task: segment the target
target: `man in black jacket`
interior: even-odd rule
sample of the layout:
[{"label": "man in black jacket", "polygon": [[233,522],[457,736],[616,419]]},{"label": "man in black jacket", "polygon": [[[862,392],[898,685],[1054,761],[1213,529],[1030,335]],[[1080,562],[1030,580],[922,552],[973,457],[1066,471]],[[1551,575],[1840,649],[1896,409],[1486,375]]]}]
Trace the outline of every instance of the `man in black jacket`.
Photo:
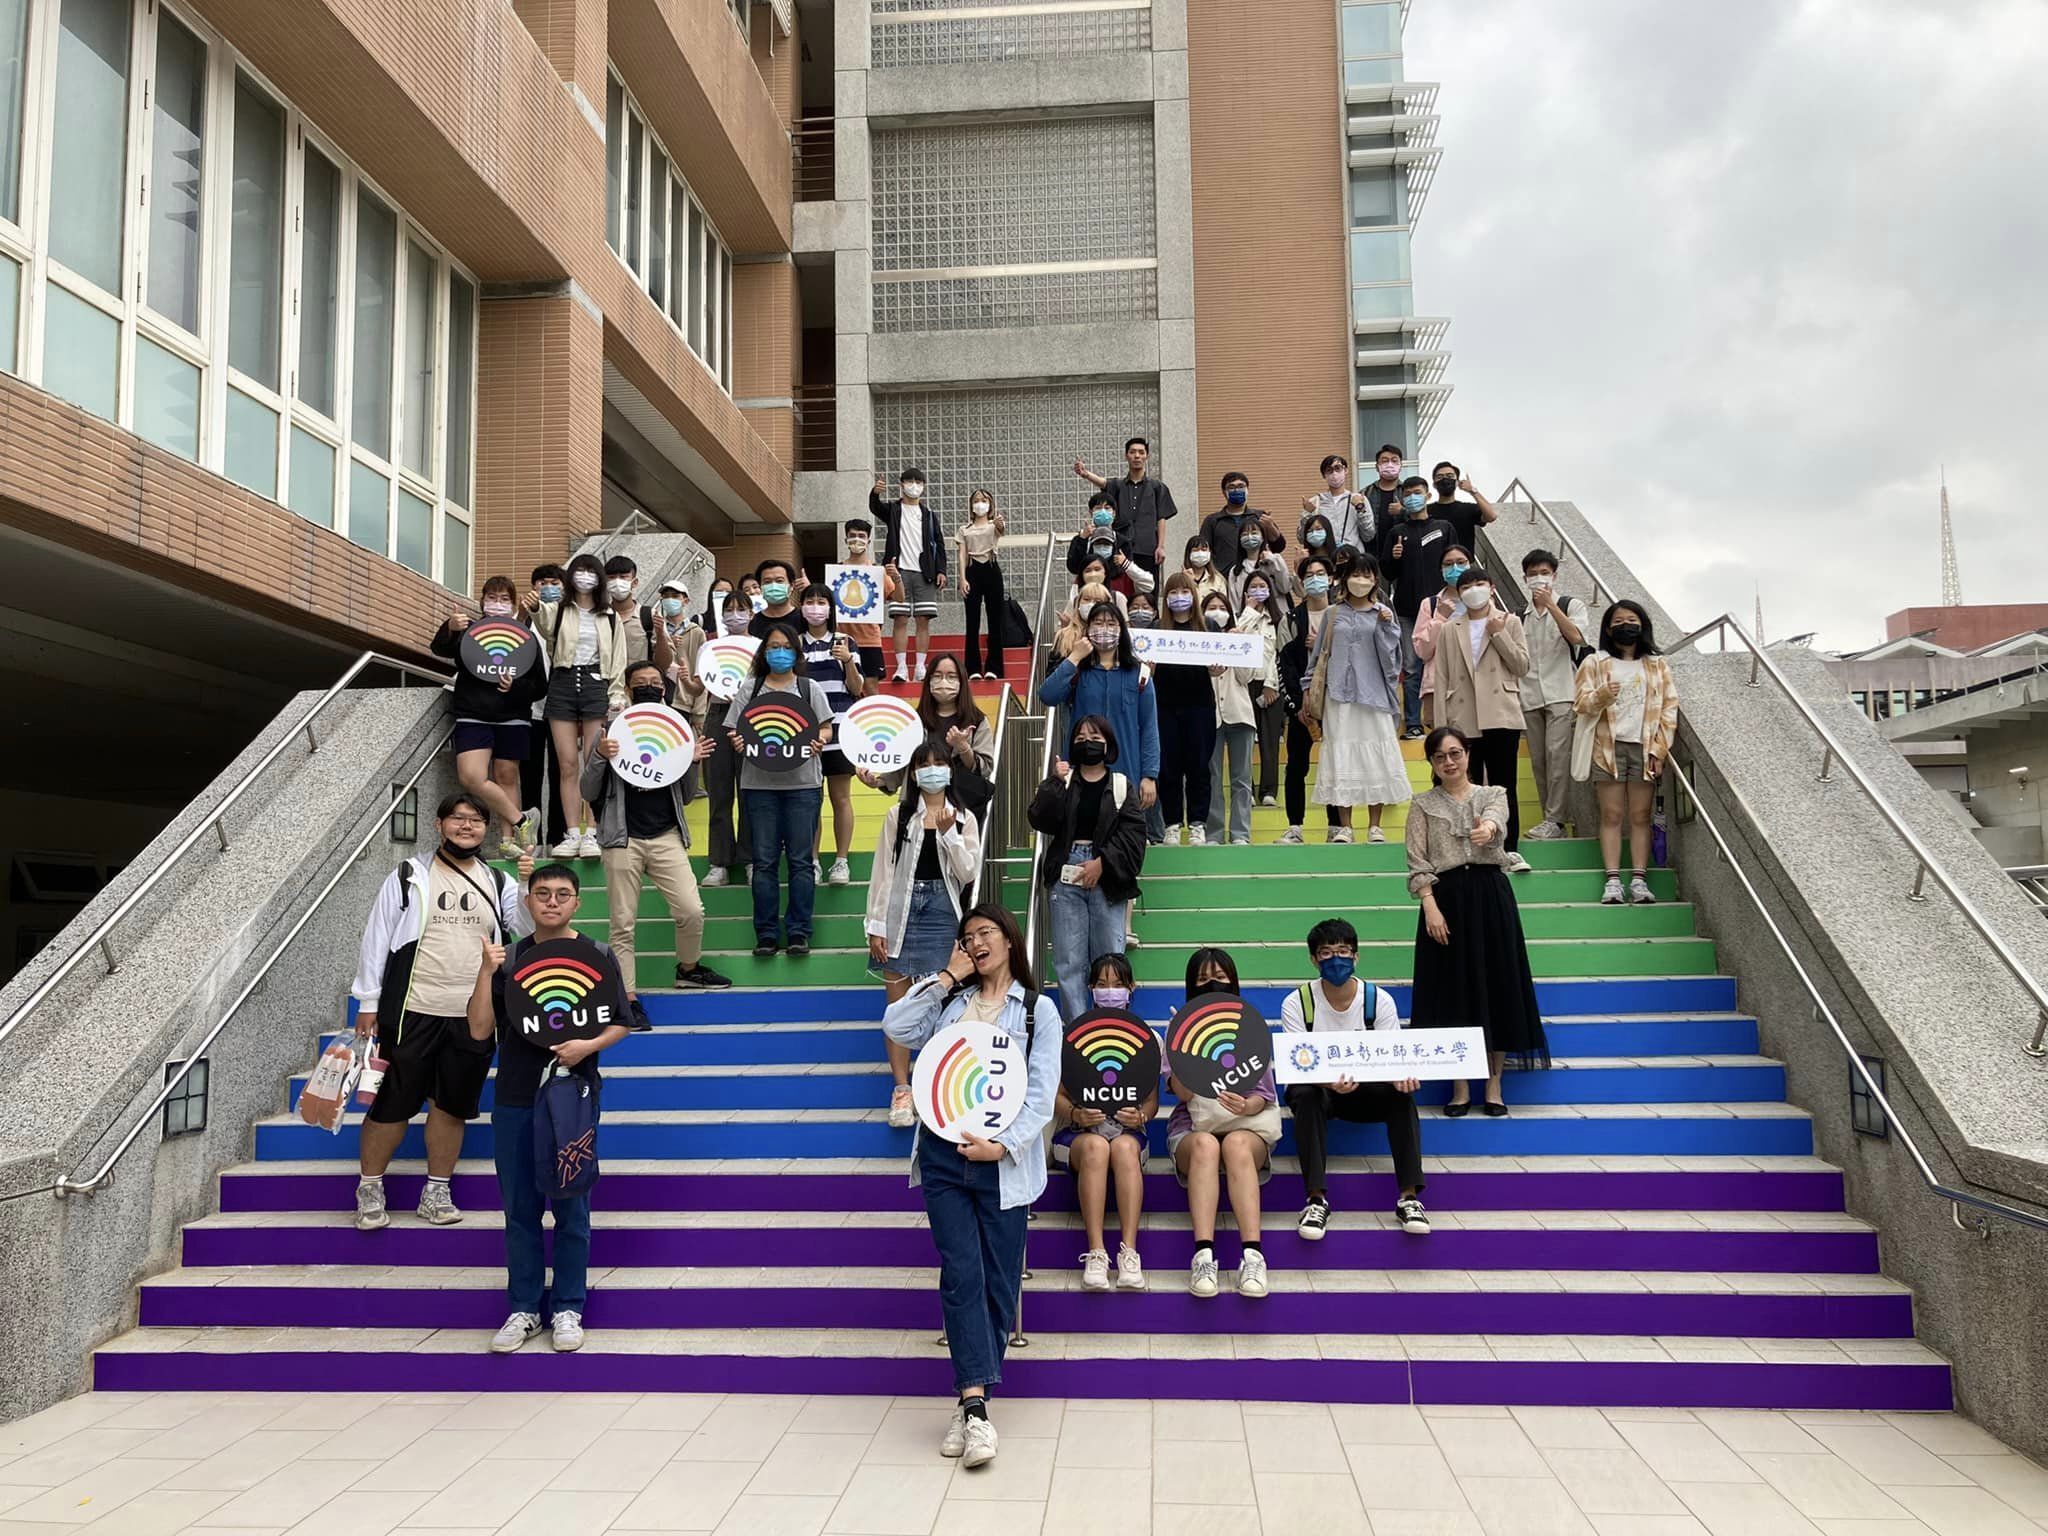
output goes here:
[{"label": "man in black jacket", "polygon": [[1454,524],[1432,514],[1427,495],[1429,483],[1420,476],[1409,476],[1401,484],[1401,520],[1390,524],[1381,535],[1379,566],[1393,589],[1392,603],[1402,623],[1405,736],[1417,740],[1425,734],[1421,723],[1421,686],[1424,662],[1414,651],[1413,634],[1418,608],[1442,587],[1442,551],[1460,540]]},{"label": "man in black jacket", "polygon": [[1076,460],[1073,471],[1081,478],[1115,498],[1116,515],[1114,524],[1117,534],[1131,552],[1133,561],[1156,577],[1165,560],[1165,524],[1179,514],[1168,486],[1147,474],[1150,452],[1148,440],[1133,436],[1125,445],[1127,475],[1112,481],[1089,470],[1084,461]]},{"label": "man in black jacket", "polygon": [[1146,845],[1146,818],[1137,784],[1109,767],[1119,756],[1114,729],[1103,715],[1086,715],[1074,724],[1071,764],[1062,759],[1037,789],[1026,815],[1032,829],[1049,834],[1040,876],[1050,893],[1051,937],[1066,1019],[1070,1023],[1091,1006],[1089,979],[1096,956],[1125,950],[1129,902],[1136,897]]},{"label": "man in black jacket", "polygon": [[896,664],[892,680],[899,682],[912,680],[905,644],[911,620],[914,616],[918,638],[914,679],[921,682],[927,674],[932,622],[937,616],[939,594],[946,586],[947,562],[944,533],[938,512],[924,501],[926,478],[921,468],[907,467],[899,477],[899,500],[883,500],[885,483],[878,471],[870,495],[870,510],[885,530],[883,563],[890,578],[897,584],[898,596],[886,605],[892,623]]}]

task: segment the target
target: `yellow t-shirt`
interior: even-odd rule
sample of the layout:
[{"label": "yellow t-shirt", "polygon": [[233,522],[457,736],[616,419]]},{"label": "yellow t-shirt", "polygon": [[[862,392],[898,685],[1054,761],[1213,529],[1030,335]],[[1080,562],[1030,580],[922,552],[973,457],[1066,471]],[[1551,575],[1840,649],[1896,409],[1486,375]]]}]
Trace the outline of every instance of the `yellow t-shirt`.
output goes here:
[{"label": "yellow t-shirt", "polygon": [[415,955],[406,1008],[415,1013],[442,1016],[464,1016],[480,970],[484,945],[498,929],[498,916],[492,906],[495,885],[490,870],[480,865],[474,875],[467,877],[436,856],[429,865],[425,918]]}]

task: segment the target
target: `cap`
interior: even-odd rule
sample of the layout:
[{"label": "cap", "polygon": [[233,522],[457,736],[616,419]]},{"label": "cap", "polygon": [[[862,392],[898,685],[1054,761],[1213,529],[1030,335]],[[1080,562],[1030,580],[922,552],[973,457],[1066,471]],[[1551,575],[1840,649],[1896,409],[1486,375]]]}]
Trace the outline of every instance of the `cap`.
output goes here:
[{"label": "cap", "polygon": [[661,583],[659,591],[664,592],[675,592],[685,596],[689,595],[687,583],[679,579],[670,579]]}]

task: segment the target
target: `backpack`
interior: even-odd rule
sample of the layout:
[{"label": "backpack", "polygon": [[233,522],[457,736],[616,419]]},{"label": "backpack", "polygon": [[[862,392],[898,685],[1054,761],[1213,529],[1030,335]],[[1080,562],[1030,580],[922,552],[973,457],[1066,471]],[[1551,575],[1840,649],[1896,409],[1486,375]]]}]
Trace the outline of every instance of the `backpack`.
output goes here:
[{"label": "backpack", "polygon": [[999,627],[1003,645],[1007,648],[1027,649],[1032,645],[1032,625],[1016,598],[1006,596]]},{"label": "backpack", "polygon": [[555,1201],[588,1197],[600,1174],[597,1139],[600,1116],[601,1082],[594,1072],[565,1069],[558,1062],[549,1064],[535,1097],[532,1127],[535,1174],[539,1196],[544,1200]]},{"label": "backpack", "polygon": [[[1313,985],[1303,984],[1297,992],[1306,1031],[1313,1032],[1316,1006]],[[1362,1013],[1368,1029],[1373,1028],[1372,1021],[1376,1014],[1378,991],[1376,983],[1369,981],[1363,981],[1364,992]]]}]

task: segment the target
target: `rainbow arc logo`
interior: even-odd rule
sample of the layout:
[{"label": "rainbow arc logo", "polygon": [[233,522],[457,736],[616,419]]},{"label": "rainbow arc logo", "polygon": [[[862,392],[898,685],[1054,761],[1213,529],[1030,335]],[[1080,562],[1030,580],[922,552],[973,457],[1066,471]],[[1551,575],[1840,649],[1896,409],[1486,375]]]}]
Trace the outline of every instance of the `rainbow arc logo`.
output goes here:
[{"label": "rainbow arc logo", "polygon": [[514,971],[514,980],[521,990],[548,1014],[572,1013],[601,980],[601,973],[594,967],[569,957],[557,956],[537,959]]},{"label": "rainbow arc logo", "polygon": [[1079,1052],[1092,1068],[1099,1073],[1104,1086],[1115,1086],[1123,1074],[1153,1040],[1150,1030],[1131,1020],[1104,1018],[1077,1024],[1065,1035],[1065,1043]]},{"label": "rainbow arc logo", "polygon": [[813,724],[804,713],[792,707],[772,701],[764,701],[751,705],[744,713],[743,718],[746,724],[766,746],[779,749],[787,747],[805,734]]},{"label": "rainbow arc logo", "polygon": [[980,1055],[966,1038],[954,1040],[943,1054],[934,1077],[930,1098],[935,1130],[942,1132],[966,1119],[986,1101],[989,1077]]},{"label": "rainbow arc logo", "polygon": [[1172,1022],[1168,1043],[1170,1051],[1205,1059],[1225,1068],[1235,1066],[1240,1048],[1239,1034],[1244,1018],[1242,1002],[1234,997],[1218,997],[1208,1002],[1185,1010]]},{"label": "rainbow arc logo", "polygon": [[650,764],[671,753],[682,749],[689,743],[686,730],[675,716],[664,707],[656,705],[643,705],[628,709],[621,717],[629,736],[632,750],[638,754],[640,763]]},{"label": "rainbow arc logo", "polygon": [[495,661],[500,661],[519,650],[530,637],[530,632],[520,625],[501,620],[494,620],[472,625],[466,632],[467,637]]}]

